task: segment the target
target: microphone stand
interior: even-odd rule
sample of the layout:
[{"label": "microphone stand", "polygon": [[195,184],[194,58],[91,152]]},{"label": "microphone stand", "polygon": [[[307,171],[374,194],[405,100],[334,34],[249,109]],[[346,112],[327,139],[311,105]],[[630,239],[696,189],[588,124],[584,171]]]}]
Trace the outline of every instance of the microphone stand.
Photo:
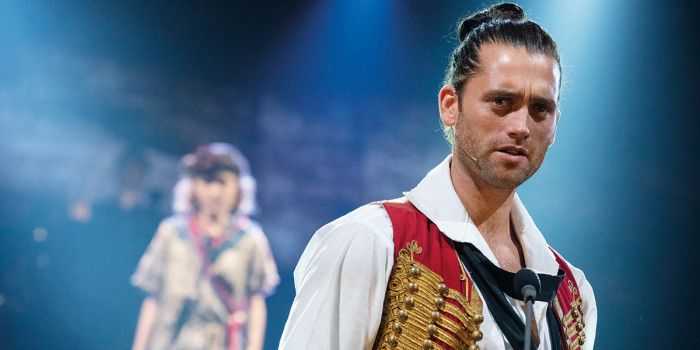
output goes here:
[{"label": "microphone stand", "polygon": [[[531,327],[533,308],[534,297],[532,298],[527,298],[525,302],[526,304],[526,319],[525,324],[524,345],[524,350],[530,350],[531,346]],[[524,291],[528,287],[533,287],[528,285],[523,288]],[[525,293],[522,294],[526,295]]]},{"label": "microphone stand", "polygon": [[531,328],[533,309],[533,304],[541,288],[539,277],[534,270],[527,268],[522,268],[514,277],[514,289],[521,292],[522,297],[526,304],[526,312],[524,332],[524,350],[531,350]]}]

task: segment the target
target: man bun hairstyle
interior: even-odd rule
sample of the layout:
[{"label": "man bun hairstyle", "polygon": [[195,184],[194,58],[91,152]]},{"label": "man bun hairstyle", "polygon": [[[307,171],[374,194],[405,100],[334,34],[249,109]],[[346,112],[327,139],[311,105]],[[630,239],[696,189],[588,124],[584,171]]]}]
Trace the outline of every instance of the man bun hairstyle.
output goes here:
[{"label": "man bun hairstyle", "polygon": [[525,16],[523,10],[517,5],[510,3],[502,3],[504,4],[495,5],[488,9],[477,13],[469,17],[462,19],[458,29],[458,35],[461,43],[462,43],[469,33],[483,23],[486,23],[494,19],[517,21],[522,21]]},{"label": "man bun hairstyle", "polygon": [[[542,54],[552,58],[557,61],[561,74],[561,62],[556,44],[549,34],[536,22],[525,19],[525,13],[518,5],[511,3],[501,3],[490,7],[460,20],[457,32],[460,42],[450,56],[450,60],[443,83],[454,87],[459,98],[468,79],[479,72],[479,53],[482,46],[486,44],[501,44],[516,47],[523,47],[531,54]],[[452,145],[454,142],[454,128],[443,125],[445,136]]]}]

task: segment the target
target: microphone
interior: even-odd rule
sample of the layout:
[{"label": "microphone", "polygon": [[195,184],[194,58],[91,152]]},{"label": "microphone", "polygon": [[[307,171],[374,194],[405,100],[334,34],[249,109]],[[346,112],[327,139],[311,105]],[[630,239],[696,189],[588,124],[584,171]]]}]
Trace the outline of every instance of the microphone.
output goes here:
[{"label": "microphone", "polygon": [[514,279],[514,288],[517,295],[518,291],[521,294],[516,296],[522,296],[523,300],[527,302],[529,300],[533,301],[539,293],[541,288],[539,277],[535,271],[529,268],[523,268],[515,274]]},{"label": "microphone", "polygon": [[[474,161],[474,163],[478,164],[478,160],[477,158],[473,156],[468,152],[458,143],[457,144],[457,146],[469,157]],[[457,142],[456,140],[454,141]]]},{"label": "microphone", "polygon": [[535,271],[529,268],[523,268],[515,274],[513,283],[516,294],[519,292],[526,304],[526,315],[524,339],[524,350],[530,350],[531,344],[531,319],[533,303],[540,291],[541,287],[539,277]]}]

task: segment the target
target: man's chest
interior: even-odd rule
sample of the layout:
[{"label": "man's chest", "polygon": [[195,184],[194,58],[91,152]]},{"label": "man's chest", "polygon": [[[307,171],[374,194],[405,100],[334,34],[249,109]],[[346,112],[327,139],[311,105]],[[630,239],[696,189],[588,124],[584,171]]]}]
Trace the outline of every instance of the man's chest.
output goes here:
[{"label": "man's chest", "polygon": [[514,273],[525,267],[524,257],[519,245],[505,243],[487,242],[490,248],[496,258],[501,269]]}]

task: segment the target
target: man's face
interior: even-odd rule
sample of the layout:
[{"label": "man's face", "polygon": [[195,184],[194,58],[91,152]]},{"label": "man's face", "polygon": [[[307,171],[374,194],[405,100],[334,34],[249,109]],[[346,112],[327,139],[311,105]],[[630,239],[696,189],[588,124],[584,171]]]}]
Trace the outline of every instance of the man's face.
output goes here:
[{"label": "man's face", "polygon": [[[559,115],[557,103],[559,92],[560,71],[556,60],[544,55],[528,53],[524,48],[492,44],[482,46],[480,53],[480,72],[468,80],[459,99],[454,123],[455,131],[455,158],[476,182],[478,178],[493,188],[514,189],[534,174],[543,162],[548,147],[553,143]],[[476,163],[469,155],[477,159]]]},{"label": "man's face", "polygon": [[239,182],[239,178],[234,172],[223,170],[216,173],[214,177],[205,179],[199,176],[193,178],[193,194],[198,205],[199,212],[209,215],[218,215],[220,214],[227,215],[233,212],[237,204],[240,190]]}]

